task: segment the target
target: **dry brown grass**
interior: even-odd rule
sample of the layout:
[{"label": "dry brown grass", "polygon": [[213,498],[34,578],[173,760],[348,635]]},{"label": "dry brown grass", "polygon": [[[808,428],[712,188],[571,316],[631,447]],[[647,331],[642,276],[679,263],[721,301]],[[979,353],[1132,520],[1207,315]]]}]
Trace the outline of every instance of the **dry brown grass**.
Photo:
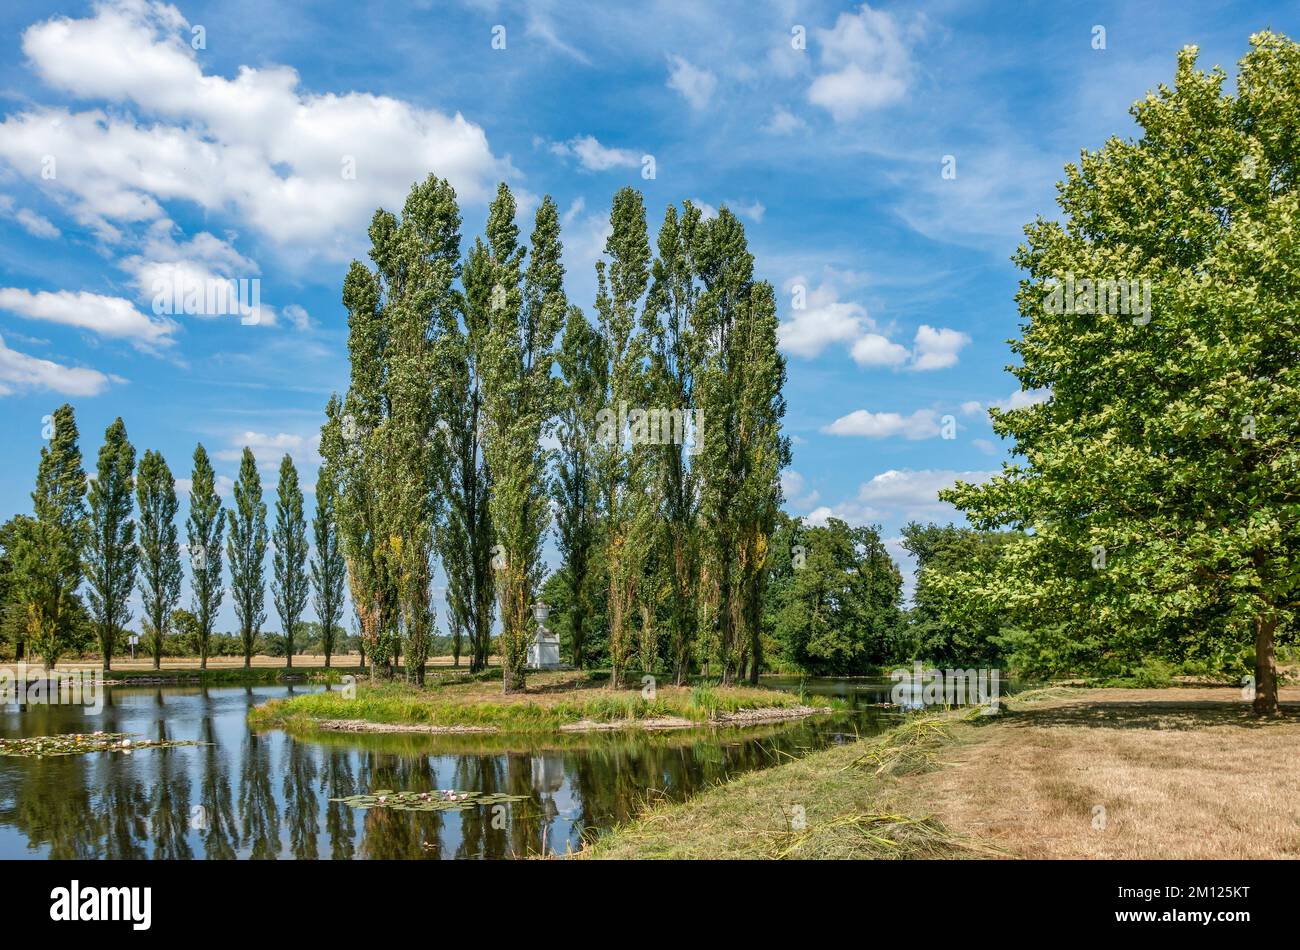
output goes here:
[{"label": "dry brown grass", "polygon": [[[988,725],[959,727],[974,734],[952,751],[947,767],[907,779],[906,801],[920,804],[947,827],[977,835],[990,844],[1029,858],[1300,858],[1300,688],[1283,689],[1286,714],[1278,720],[1256,721],[1236,688],[1175,688],[1159,690],[1113,689],[1080,691],[1012,704],[1013,714]],[[1094,827],[1097,805],[1105,809],[1104,827]]]}]

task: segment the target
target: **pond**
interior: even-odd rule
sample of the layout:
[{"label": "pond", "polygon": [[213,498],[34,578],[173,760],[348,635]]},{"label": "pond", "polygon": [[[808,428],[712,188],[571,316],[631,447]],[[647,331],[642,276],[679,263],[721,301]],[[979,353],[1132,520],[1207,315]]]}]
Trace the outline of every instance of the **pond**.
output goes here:
[{"label": "pond", "polygon": [[[809,694],[841,696],[852,711],[759,728],[539,736],[333,734],[298,738],[277,730],[255,733],[245,724],[248,709],[269,699],[319,690],[316,686],[111,688],[101,714],[73,705],[0,706],[0,738],[95,732],[133,733],[144,739],[196,741],[204,744],[35,758],[0,756],[0,858],[220,859],[224,858],[383,859],[509,858],[579,850],[582,841],[630,818],[648,801],[679,800],[745,772],[886,728],[897,715],[871,705],[888,699],[888,681],[806,680],[802,686]],[[524,797],[512,801],[451,811],[361,810],[330,800],[384,789],[421,792],[447,789]],[[797,690],[800,680],[774,679],[768,685]]]}]

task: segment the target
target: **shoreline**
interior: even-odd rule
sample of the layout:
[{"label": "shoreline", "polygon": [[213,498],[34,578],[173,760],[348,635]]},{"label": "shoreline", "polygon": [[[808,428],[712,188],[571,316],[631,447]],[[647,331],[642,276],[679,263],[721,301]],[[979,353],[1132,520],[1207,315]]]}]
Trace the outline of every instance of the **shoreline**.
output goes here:
[{"label": "shoreline", "polygon": [[747,774],[678,803],[658,803],[585,846],[578,859],[1135,859],[1271,859],[1300,858],[1300,777],[1281,753],[1300,743],[1300,687],[1282,688],[1283,716],[1263,721],[1256,719],[1237,688],[1120,689],[1046,687],[1011,697],[998,715],[985,717],[966,709],[910,716],[884,733]]},{"label": "shoreline", "polygon": [[662,731],[726,727],[741,728],[794,720],[832,713],[832,707],[799,706],[795,707],[765,707],[723,714],[708,721],[700,721],[674,716],[596,721],[585,719],[561,725],[557,728],[517,730],[490,725],[393,723],[384,723],[358,719],[290,719],[279,724],[267,723],[270,727],[291,728],[296,724],[329,732],[356,733],[398,733],[435,735],[474,734],[508,734],[512,732],[547,733],[579,733],[629,730]]}]

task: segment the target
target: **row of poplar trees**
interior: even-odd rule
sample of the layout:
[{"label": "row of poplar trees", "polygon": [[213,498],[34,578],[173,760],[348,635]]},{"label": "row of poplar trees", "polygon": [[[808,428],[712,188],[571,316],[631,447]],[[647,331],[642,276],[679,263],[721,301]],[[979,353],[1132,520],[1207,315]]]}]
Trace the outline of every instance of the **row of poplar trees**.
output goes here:
[{"label": "row of poplar trees", "polygon": [[[167,633],[176,632],[184,559],[191,567],[191,633],[204,669],[217,614],[228,591],[239,626],[245,664],[248,668],[266,613],[265,556],[272,543],[271,594],[285,635],[286,665],[292,666],[295,632],[311,593],[323,633],[326,666],[344,606],[344,570],[331,487],[336,482],[327,466],[322,466],[312,527],[314,550],[309,559],[308,527],[297,469],[289,454],[281,459],[274,521],[269,532],[260,473],[251,449],[244,447],[232,507],[223,509],[209,455],[200,443],[194,452],[184,542],[179,534],[177,484],[162,453],[148,449],[138,461],[121,417],[107,427],[92,480],[84,472],[73,407],[64,404],[50,416],[49,444],[41,450],[31,516],[18,515],[0,527],[0,600],[4,627],[16,642],[19,660],[29,646],[48,670],[63,656],[97,641],[105,671],[131,619],[131,594],[138,591],[144,614],[145,646],[159,669]],[[223,536],[230,587],[223,585]]]},{"label": "row of poplar trees", "polygon": [[[536,632],[533,606],[546,571],[541,547],[553,522],[569,585],[573,663],[582,667],[586,634],[604,611],[612,687],[622,683],[630,667],[653,672],[662,653],[678,682],[705,664],[725,681],[757,677],[762,665],[761,616],[769,542],[780,505],[779,471],[789,462],[789,443],[781,434],[785,366],[777,350],[777,315],[772,285],[756,280],[742,225],[726,208],[708,220],[690,203],[666,211],[653,253],[642,195],[626,188],[614,196],[603,260],[598,262],[594,321],[565,296],[559,214],[549,196],[539,204],[527,247],[515,222],[517,202],[503,183],[491,204],[485,231],[462,258],[460,216],[452,186],[432,175],[412,189],[399,216],[380,210],[369,227],[371,267],[354,260],[342,288],[349,321],[350,384],[345,397],[330,399],[321,442],[326,469],[336,480],[340,533],[361,639],[377,671],[390,673],[400,651],[410,678],[421,682],[435,627],[431,568],[440,559],[447,578],[449,623],[458,655],[463,642],[475,671],[488,665],[497,610],[504,692],[523,689],[529,643]],[[657,408],[696,419],[692,439],[647,439],[635,422]],[[623,406],[632,425],[620,431],[608,421]]]}]

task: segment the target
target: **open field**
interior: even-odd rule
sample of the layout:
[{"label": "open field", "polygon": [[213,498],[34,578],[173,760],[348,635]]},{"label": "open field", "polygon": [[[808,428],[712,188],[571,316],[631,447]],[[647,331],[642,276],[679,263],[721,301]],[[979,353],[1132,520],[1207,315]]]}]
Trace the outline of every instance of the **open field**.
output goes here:
[{"label": "open field", "polygon": [[476,677],[449,675],[442,681],[434,679],[422,690],[400,682],[361,685],[352,699],[337,691],[271,701],[249,714],[253,725],[322,729],[334,731],[492,732],[501,731],[586,731],[633,726],[655,729],[683,728],[710,723],[736,724],[767,722],[825,711],[804,706],[797,697],[787,692],[743,687],[690,687],[660,686],[651,698],[634,689],[609,690],[602,678],[578,671],[531,674],[526,691],[502,695],[499,676],[490,672]]},{"label": "open field", "polygon": [[982,721],[951,712],[912,718],[889,734],[817,753],[710,790],[682,804],[657,807],[591,846],[584,856],[599,858],[878,858],[882,857],[1169,858],[1300,858],[1300,774],[1293,765],[1300,748],[1300,688],[1283,688],[1284,716],[1257,722],[1235,688],[1045,690],[1012,699],[1004,715]]}]

